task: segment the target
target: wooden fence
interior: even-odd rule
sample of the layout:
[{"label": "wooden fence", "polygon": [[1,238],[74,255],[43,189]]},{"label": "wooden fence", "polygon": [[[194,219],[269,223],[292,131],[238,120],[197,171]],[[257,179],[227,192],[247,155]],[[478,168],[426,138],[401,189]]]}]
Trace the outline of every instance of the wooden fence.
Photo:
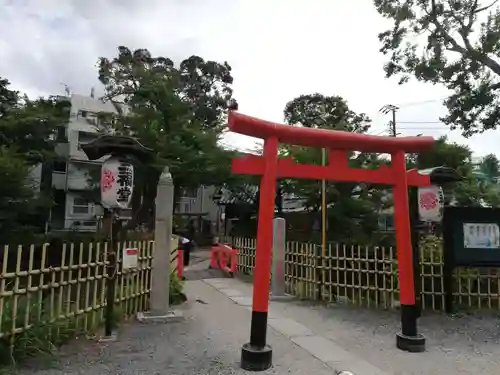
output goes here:
[{"label": "wooden fence", "polygon": [[[88,332],[101,325],[106,304],[106,272],[108,243],[80,243],[51,247],[48,243],[41,246],[5,246],[3,249],[0,279],[0,339],[4,345],[13,345],[17,338],[42,328],[54,344],[60,341],[64,341],[77,332]],[[153,255],[154,241],[129,241],[118,244],[118,250],[126,246],[139,249],[138,268],[129,270],[122,270],[122,251],[117,252],[118,261],[114,301],[117,320],[131,316],[148,309],[151,286],[151,267]]]},{"label": "wooden fence", "polygon": [[[392,308],[399,306],[399,292],[396,251],[393,247],[353,246],[331,244],[327,246],[326,257],[322,256],[321,246],[310,243],[287,242],[285,253],[285,275],[287,292],[300,298],[330,302],[339,302],[373,307]],[[458,268],[454,274],[454,287],[453,294],[456,306],[462,309],[500,309],[500,273],[498,269],[468,269]],[[444,310],[443,274],[443,259],[440,241],[433,236],[422,240],[420,244],[420,279],[421,303],[424,310]],[[224,239],[239,251],[238,271],[244,274],[252,275],[255,264],[256,241],[252,238],[237,237]]]}]

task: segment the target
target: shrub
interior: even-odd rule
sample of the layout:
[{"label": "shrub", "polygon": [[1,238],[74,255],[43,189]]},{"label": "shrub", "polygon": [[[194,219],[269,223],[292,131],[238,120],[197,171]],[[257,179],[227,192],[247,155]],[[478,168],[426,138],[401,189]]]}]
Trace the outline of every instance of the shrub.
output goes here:
[{"label": "shrub", "polygon": [[170,279],[169,298],[170,304],[175,305],[185,302],[187,299],[186,295],[183,293],[184,285],[183,281],[179,279],[176,273],[177,272],[171,272],[170,275]]}]

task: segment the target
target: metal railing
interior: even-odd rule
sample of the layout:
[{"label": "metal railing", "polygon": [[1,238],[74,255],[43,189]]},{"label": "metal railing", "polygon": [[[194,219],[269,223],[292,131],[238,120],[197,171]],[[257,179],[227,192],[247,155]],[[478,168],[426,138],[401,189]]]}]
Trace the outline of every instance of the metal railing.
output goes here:
[{"label": "metal railing", "polygon": [[[328,244],[326,258],[322,257],[320,245],[310,243],[288,242],[285,251],[285,276],[287,292],[299,298],[352,304],[390,309],[399,306],[399,292],[396,250],[392,247],[362,246],[351,246],[335,244]],[[453,295],[456,306],[463,309],[500,309],[500,268],[483,269],[460,268],[455,271]],[[422,309],[444,311],[443,263],[443,255],[440,241],[436,238],[423,239],[420,245],[420,268],[419,283]],[[256,242],[254,238],[228,237],[224,241],[239,250],[238,263],[238,272],[251,275],[255,266],[255,256]]]}]

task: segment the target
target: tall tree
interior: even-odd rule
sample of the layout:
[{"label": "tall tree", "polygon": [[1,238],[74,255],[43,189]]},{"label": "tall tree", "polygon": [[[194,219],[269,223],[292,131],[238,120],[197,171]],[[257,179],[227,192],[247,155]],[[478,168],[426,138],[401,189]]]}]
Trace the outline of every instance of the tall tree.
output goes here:
[{"label": "tall tree", "polygon": [[488,154],[482,158],[479,164],[479,171],[484,177],[486,183],[491,184],[497,184],[500,176],[500,162],[496,155],[492,154]]},{"label": "tall tree", "polygon": [[0,237],[4,243],[18,236],[26,240],[30,235],[43,230],[43,214],[51,204],[50,187],[40,190],[39,181],[31,179],[31,172],[36,165],[50,163],[56,156],[54,150],[57,140],[58,129],[63,129],[69,115],[69,103],[55,98],[40,98],[36,100],[31,100],[15,91],[10,89],[8,80],[0,78],[0,177],[2,184],[0,191]]},{"label": "tall tree", "polygon": [[[353,238],[359,240],[377,229],[377,213],[382,207],[382,191],[373,186],[362,183],[327,183],[328,224],[331,229],[329,236],[334,239],[348,241]],[[358,114],[351,110],[345,100],[338,96],[326,96],[316,93],[311,95],[303,95],[289,102],[286,106],[284,112],[285,121],[291,125],[366,133],[370,127],[371,120],[364,113]],[[321,193],[319,181],[295,180],[284,183],[285,191],[290,192],[306,200],[306,205],[312,212],[319,212],[321,208]],[[298,163],[321,165],[321,150],[309,148],[293,146],[284,148],[283,154],[291,156]],[[373,168],[378,166],[379,162],[377,155],[349,153],[349,163],[351,167]]]},{"label": "tall tree", "polygon": [[158,100],[164,95],[174,95],[188,105],[192,115],[200,124],[203,130],[215,130],[220,132],[223,127],[223,116],[230,102],[234,102],[231,85],[233,81],[230,65],[226,62],[221,64],[214,61],[206,61],[198,56],[192,56],[182,61],[177,69],[170,58],[159,56],[155,57],[146,49],[138,49],[134,51],[121,45],[118,49],[118,56],[111,59],[103,57],[98,59],[99,79],[105,86],[105,98],[110,99],[117,103],[127,104],[133,109],[138,106],[148,106],[160,111]]},{"label": "tall tree", "polygon": [[500,197],[492,184],[483,184],[477,174],[472,163],[472,151],[466,146],[449,142],[446,137],[442,137],[437,140],[436,145],[431,151],[418,155],[410,167],[414,167],[421,169],[443,166],[452,168],[458,171],[464,180],[457,182],[451,192],[452,196],[445,197],[450,200],[454,200],[457,204],[464,206],[476,206],[485,205],[498,206],[500,203]]},{"label": "tall tree", "polygon": [[498,96],[500,88],[500,63],[497,58],[500,51],[500,11],[498,1],[462,0],[374,0],[377,11],[384,17],[394,22],[392,28],[378,35],[382,45],[381,52],[390,57],[385,67],[387,77],[400,76],[400,83],[406,83],[412,76],[420,81],[443,85],[452,92],[444,102],[448,110],[448,115],[441,119],[453,129],[461,128],[464,136],[469,136],[473,134],[498,127],[500,119],[500,104]]},{"label": "tall tree", "polygon": [[135,135],[147,146],[153,149],[154,162],[139,172],[138,184],[144,198],[141,211],[146,217],[151,217],[156,185],[161,170],[166,164],[170,168],[176,188],[176,197],[185,188],[198,188],[200,184],[211,185],[220,185],[229,179],[231,153],[219,147],[218,142],[221,136],[225,121],[225,112],[232,101],[232,84],[231,67],[226,63],[220,64],[213,61],[206,61],[195,55],[181,62],[177,68],[169,58],[161,57],[153,57],[147,49],[132,51],[125,47],[118,47],[118,56],[112,59],[99,58],[99,78],[105,86],[105,98],[113,101],[120,115],[113,125],[119,132]]}]

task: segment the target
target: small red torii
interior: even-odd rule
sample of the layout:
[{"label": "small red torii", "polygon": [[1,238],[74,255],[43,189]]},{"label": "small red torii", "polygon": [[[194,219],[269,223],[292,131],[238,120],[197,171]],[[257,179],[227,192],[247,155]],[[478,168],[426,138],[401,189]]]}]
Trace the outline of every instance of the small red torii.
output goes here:
[{"label": "small red torii", "polygon": [[[400,293],[402,332],[397,334],[397,347],[403,350],[414,352],[425,350],[425,338],[417,332],[417,309],[415,305],[415,299],[408,197],[408,186],[431,186],[430,175],[420,175],[417,170],[406,170],[405,153],[417,153],[426,151],[432,148],[435,142],[432,137],[383,137],[348,132],[281,125],[230,111],[228,118],[229,129],[234,132],[264,140],[263,156],[248,155],[244,157],[232,159],[232,172],[238,174],[261,175],[256,258],[254,273],[254,282],[250,342],[242,347],[241,365],[243,369],[256,371],[265,370],[272,365],[272,350],[266,343],[268,307],[272,253],[272,222],[274,215],[275,194],[277,178],[289,178],[327,180],[342,182],[363,182],[390,185],[394,186],[394,205]],[[330,149],[329,166],[306,165],[295,163],[292,158],[278,159],[278,151],[279,143]],[[377,171],[348,167],[347,151],[354,151],[376,153],[387,153],[391,155],[391,166],[381,166]]]}]

